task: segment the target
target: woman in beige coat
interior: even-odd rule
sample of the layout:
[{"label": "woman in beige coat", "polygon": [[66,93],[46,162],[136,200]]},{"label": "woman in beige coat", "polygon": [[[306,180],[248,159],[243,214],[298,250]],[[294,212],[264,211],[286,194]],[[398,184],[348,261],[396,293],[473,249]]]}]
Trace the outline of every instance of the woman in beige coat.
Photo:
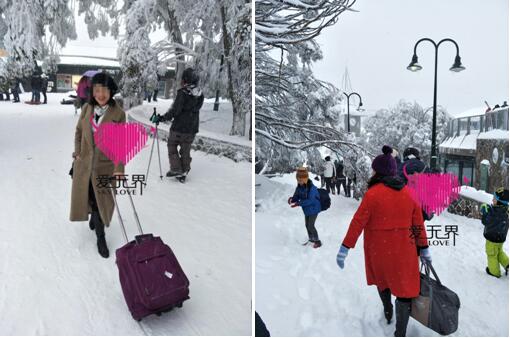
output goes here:
[{"label": "woman in beige coat", "polygon": [[[92,85],[89,103],[83,106],[76,128],[75,137],[75,146],[73,156],[73,176],[71,202],[70,221],[88,221],[91,213],[89,224],[90,229],[96,231],[98,251],[100,255],[105,258],[109,257],[109,252],[106,244],[104,228],[110,224],[114,209],[114,203],[111,190],[105,179],[124,174],[124,166],[121,162],[116,166],[95,144],[93,135],[98,125],[108,122],[121,123],[126,121],[125,113],[113,98],[118,89],[113,79],[105,73],[98,73],[92,79]],[[115,187],[114,179],[110,184]]]}]

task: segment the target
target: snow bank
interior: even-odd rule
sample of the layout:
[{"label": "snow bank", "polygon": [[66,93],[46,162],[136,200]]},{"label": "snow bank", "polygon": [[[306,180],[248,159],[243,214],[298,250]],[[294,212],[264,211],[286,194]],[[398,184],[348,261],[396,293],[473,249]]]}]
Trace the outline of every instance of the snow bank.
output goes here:
[{"label": "snow bank", "polygon": [[472,199],[481,203],[485,203],[492,204],[493,196],[494,195],[484,192],[486,191],[481,191],[469,186],[461,186],[461,189],[459,193],[462,196]]}]

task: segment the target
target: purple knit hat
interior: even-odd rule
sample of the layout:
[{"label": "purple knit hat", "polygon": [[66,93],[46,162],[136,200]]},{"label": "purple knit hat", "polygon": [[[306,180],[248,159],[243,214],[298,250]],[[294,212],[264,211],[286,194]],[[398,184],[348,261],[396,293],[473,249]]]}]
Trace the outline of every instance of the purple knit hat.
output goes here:
[{"label": "purple knit hat", "polygon": [[395,158],[391,155],[393,150],[390,146],[384,145],[382,149],[383,154],[377,156],[373,161],[371,166],[374,171],[378,174],[385,176],[395,176],[397,172],[397,166]]}]

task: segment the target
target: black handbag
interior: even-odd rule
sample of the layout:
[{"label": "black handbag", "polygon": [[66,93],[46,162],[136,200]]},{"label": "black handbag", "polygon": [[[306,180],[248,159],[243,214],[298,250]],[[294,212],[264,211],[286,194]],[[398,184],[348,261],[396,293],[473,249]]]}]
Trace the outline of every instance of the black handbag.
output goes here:
[{"label": "black handbag", "polygon": [[73,160],[72,166],[69,172],[69,174],[71,177],[72,179],[73,176],[74,162]]},{"label": "black handbag", "polygon": [[[441,283],[434,269],[430,263],[422,262],[422,270],[425,269],[425,273],[420,272],[420,295],[412,300],[411,316],[425,326],[442,335],[448,335],[454,333],[458,327],[458,313],[460,306],[460,301],[458,295]],[[432,279],[430,275],[431,271],[435,279]]]}]

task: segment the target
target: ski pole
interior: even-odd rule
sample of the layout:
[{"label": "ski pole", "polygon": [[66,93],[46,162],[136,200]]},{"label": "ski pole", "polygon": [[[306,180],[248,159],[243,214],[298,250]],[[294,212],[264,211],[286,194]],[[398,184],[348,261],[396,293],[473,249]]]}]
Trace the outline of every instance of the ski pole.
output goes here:
[{"label": "ski pole", "polygon": [[[156,127],[156,134],[155,134],[157,146],[158,156],[159,164],[160,176],[161,181],[163,177],[162,173],[161,164],[161,162],[159,146],[158,129],[159,121],[155,123]],[[154,111],[153,116],[157,115],[156,114],[156,107],[154,107]]]},{"label": "ski pole", "polygon": [[[146,182],[148,179],[148,175],[151,161],[154,147],[155,140],[153,138],[153,143],[152,143],[150,156],[147,170],[146,175]],[[157,135],[152,136],[155,137],[157,137]]]},{"label": "ski pole", "polygon": [[[150,156],[147,170],[146,175],[146,180],[148,180],[148,175],[153,152],[154,148],[154,143],[156,142],[157,134],[158,129],[157,128],[159,123],[155,123],[156,125],[156,132],[153,136],[153,143],[152,143]],[[153,120],[156,115],[156,109],[154,106],[154,111],[150,118],[150,121],[154,121]],[[158,143],[158,157],[159,155],[159,141]],[[160,169],[160,175],[161,173],[161,167]]]}]

